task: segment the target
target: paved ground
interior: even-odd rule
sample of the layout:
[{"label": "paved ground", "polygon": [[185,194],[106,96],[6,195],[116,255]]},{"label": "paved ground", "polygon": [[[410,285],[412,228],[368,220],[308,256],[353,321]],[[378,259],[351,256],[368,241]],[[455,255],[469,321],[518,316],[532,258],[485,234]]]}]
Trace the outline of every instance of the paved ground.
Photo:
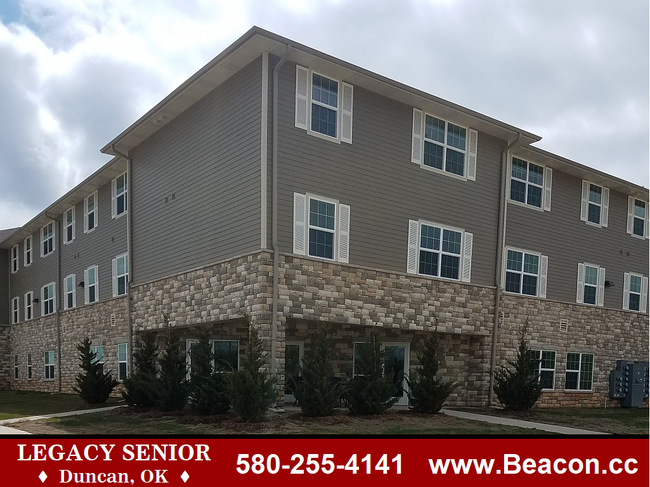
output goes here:
[{"label": "paved ground", "polygon": [[[450,416],[466,419],[531,429],[536,429],[542,432],[571,435],[592,435],[607,434],[599,432],[533,422],[477,414],[452,410],[443,409],[442,412]],[[16,418],[0,421],[0,435],[5,434],[29,434],[9,425],[19,425],[20,422],[37,420],[58,417],[62,417],[106,411],[114,409],[121,406],[110,407],[67,412],[47,415]],[[299,411],[299,407],[287,406],[283,411],[290,412]]]}]

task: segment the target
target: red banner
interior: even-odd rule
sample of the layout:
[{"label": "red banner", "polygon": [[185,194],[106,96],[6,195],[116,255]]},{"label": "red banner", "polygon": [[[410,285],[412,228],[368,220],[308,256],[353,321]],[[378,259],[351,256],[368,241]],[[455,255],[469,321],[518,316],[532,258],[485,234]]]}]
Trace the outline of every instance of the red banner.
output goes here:
[{"label": "red banner", "polygon": [[310,487],[321,485],[347,485],[353,482],[372,482],[373,486],[393,486],[401,480],[413,482],[451,482],[455,485],[543,486],[580,485],[584,482],[594,485],[649,485],[649,443],[647,439],[629,438],[480,438],[447,439],[410,437],[326,438],[251,437],[241,438],[107,438],[33,437],[25,436],[0,439],[0,457],[2,461],[2,485],[41,486],[85,484],[170,485],[285,485],[289,482],[307,482]]}]

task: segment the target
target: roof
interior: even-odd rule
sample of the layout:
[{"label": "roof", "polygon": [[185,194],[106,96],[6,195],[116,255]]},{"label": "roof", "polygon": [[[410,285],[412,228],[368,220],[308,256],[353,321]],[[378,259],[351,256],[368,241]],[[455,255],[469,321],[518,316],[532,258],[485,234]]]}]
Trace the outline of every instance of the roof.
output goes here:
[{"label": "roof", "polygon": [[15,228],[7,229],[0,229],[0,244],[18,230],[19,230],[20,226]]}]

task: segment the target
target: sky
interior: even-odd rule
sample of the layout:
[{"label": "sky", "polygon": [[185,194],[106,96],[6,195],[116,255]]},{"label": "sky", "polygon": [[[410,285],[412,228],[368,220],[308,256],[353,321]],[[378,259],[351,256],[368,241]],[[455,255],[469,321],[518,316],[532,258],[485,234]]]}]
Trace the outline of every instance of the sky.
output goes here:
[{"label": "sky", "polygon": [[541,136],[537,147],[647,187],[649,176],[649,8],[646,0],[399,0],[0,0],[0,229],[21,226],[111,159],[98,150],[254,25],[362,67]]}]

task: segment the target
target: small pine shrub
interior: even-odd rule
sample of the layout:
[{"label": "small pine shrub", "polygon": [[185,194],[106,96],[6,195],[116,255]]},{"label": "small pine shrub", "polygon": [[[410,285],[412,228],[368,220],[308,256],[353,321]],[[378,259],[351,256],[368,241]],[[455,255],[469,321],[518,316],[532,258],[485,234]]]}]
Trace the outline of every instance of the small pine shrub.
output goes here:
[{"label": "small pine shrub", "polygon": [[250,329],[248,344],[241,369],[231,372],[229,376],[229,394],[230,402],[234,411],[243,421],[248,422],[260,421],[264,418],[266,411],[275,401],[274,380],[269,378],[263,369],[264,365],[264,353],[263,342],[259,337],[256,329]]},{"label": "small pine shrub", "polygon": [[385,374],[385,365],[388,354],[387,350],[382,349],[379,335],[377,331],[372,331],[368,342],[359,345],[359,356],[355,364],[355,375],[348,385],[346,393],[349,409],[352,414],[365,415],[381,414],[399,400],[393,396],[394,389],[393,374]]},{"label": "small pine shrub", "polygon": [[294,394],[303,413],[309,417],[329,416],[333,414],[338,404],[342,392],[340,384],[332,382],[333,373],[332,360],[334,347],[333,342],[326,329],[321,326],[314,338],[311,350],[305,354],[300,370],[302,379],[295,384]]},{"label": "small pine shrub", "polygon": [[515,360],[506,360],[511,368],[503,366],[495,372],[494,389],[496,396],[506,409],[517,411],[527,410],[534,406],[541,395],[542,388],[537,371],[539,361],[529,348],[525,337],[527,329],[527,324],[522,327],[517,355]]},{"label": "small pine shrub", "polygon": [[157,376],[157,361],[158,347],[153,334],[147,333],[142,336],[141,347],[135,351],[133,356],[134,370],[130,377],[123,380],[124,389],[122,393],[123,397],[129,406],[143,407],[147,408],[155,406],[157,398],[156,388]]},{"label": "small pine shrub", "polygon": [[191,372],[189,386],[189,396],[192,409],[201,415],[211,415],[224,413],[228,411],[230,407],[227,388],[227,373],[218,373],[213,371],[214,353],[207,333],[201,333],[197,343],[191,348],[190,353]]},{"label": "small pine shrub", "polygon": [[437,333],[434,332],[425,338],[423,351],[418,354],[418,359],[419,365],[411,375],[406,380],[409,387],[408,395],[412,410],[416,412],[429,414],[438,413],[451,393],[459,386],[454,382],[448,382],[436,377],[438,372],[439,364],[437,357],[438,341]]},{"label": "small pine shrub", "polygon": [[85,402],[89,404],[98,404],[105,403],[112,391],[119,383],[114,379],[111,371],[103,373],[103,365],[96,360],[96,353],[91,350],[91,341],[87,336],[83,341],[76,345],[79,354],[80,366],[83,371],[76,376],[76,385],[74,389]]},{"label": "small pine shrub", "polygon": [[187,402],[186,360],[185,355],[181,350],[177,334],[171,331],[168,325],[168,331],[165,350],[159,360],[159,365],[160,369],[157,381],[155,382],[156,400],[156,406],[162,411],[178,411],[183,409]]}]

